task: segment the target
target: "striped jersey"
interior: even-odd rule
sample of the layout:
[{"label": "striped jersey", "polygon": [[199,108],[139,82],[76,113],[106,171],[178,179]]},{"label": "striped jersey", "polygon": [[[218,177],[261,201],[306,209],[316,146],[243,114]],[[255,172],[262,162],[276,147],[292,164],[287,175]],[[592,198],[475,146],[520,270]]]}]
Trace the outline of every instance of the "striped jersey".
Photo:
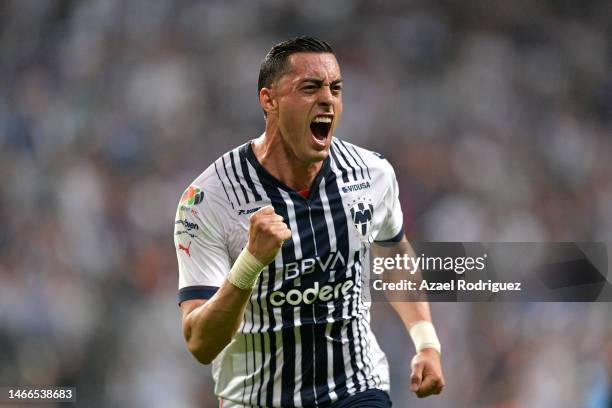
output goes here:
[{"label": "striped jersey", "polygon": [[216,394],[222,399],[249,406],[284,407],[327,406],[339,399],[373,387],[389,391],[388,363],[370,328],[369,303],[362,298],[362,264],[369,242],[401,239],[403,218],[398,198],[398,186],[392,166],[378,154],[334,138],[330,151],[311,187],[309,197],[305,198],[273,177],[258,161],[249,142],[226,153],[205,170],[182,195],[176,215],[174,237],[179,267],[179,301],[210,298],[223,283],[235,259],[246,245],[250,214],[265,205],[272,205],[276,213],[282,216],[292,232],[292,237],[284,243],[275,260],[263,270],[248,302],[243,321],[236,335],[212,363]]}]

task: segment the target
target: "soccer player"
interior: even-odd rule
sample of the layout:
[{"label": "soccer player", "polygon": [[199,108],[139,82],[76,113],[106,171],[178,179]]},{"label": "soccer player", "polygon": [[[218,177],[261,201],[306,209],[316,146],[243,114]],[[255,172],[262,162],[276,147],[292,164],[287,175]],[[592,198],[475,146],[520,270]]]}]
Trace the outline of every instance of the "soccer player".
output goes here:
[{"label": "soccer player", "polygon": [[[275,45],[262,62],[259,77],[259,100],[265,116],[265,133],[223,155],[205,170],[182,195],[175,222],[175,239],[179,268],[179,294],[183,332],[189,351],[203,364],[213,363],[214,390],[224,408],[247,406],[284,407],[390,407],[388,363],[370,328],[369,304],[362,299],[361,278],[365,248],[373,241],[405,241],[396,177],[390,163],[377,154],[333,137],[342,113],[342,77],[333,50],[325,41],[301,36]],[[392,303],[408,329],[418,351],[412,361],[411,389],[420,397],[441,393],[444,383],[440,362],[440,345],[432,324],[427,302]]]}]

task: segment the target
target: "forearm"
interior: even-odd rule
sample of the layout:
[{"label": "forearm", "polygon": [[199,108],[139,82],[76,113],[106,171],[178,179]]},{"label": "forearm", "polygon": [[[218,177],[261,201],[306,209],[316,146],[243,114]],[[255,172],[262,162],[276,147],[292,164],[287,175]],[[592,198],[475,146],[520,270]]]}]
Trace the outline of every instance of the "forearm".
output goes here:
[{"label": "forearm", "polygon": [[251,294],[251,290],[240,289],[226,281],[210,300],[191,311],[184,320],[184,333],[188,348],[197,360],[204,364],[209,364],[231,340],[241,324],[248,300]]},{"label": "forearm", "polygon": [[[391,305],[398,314],[415,345],[417,352],[425,348],[433,348],[440,352],[441,348],[437,335],[433,326],[429,304],[427,301],[406,301],[400,302],[390,301]],[[413,249],[405,237],[401,240],[406,247],[408,254],[413,257],[415,256]],[[415,279],[421,279],[421,270],[416,271]]]},{"label": "forearm", "polygon": [[[431,321],[431,315],[428,302],[395,302],[391,301],[390,304],[397,312],[407,330],[409,330],[413,323],[422,320]],[[415,256],[414,250],[404,235],[401,241],[405,247],[409,255],[413,257]],[[419,270],[417,275],[419,278],[421,273]]]},{"label": "forearm", "polygon": [[394,308],[400,317],[414,344],[417,353],[425,349],[434,349],[441,353],[441,346],[434,327],[431,321],[431,317],[428,302],[390,302],[392,307]]},{"label": "forearm", "polygon": [[428,302],[389,302],[393,308],[397,313],[408,331],[415,322],[424,320],[431,322],[432,320]]}]

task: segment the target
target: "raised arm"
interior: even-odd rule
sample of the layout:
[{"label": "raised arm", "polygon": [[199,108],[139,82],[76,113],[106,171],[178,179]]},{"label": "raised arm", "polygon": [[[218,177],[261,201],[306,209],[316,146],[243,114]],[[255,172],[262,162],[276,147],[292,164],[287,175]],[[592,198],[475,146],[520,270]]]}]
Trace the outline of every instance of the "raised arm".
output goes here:
[{"label": "raised arm", "polygon": [[291,233],[281,216],[275,214],[273,207],[267,206],[260,209],[251,216],[249,229],[247,246],[241,253],[229,272],[226,279],[217,291],[209,300],[199,299],[186,300],[181,303],[183,332],[188,349],[198,361],[204,364],[209,364],[229,343],[241,324],[246,306],[254,286],[263,268],[273,261],[282,245],[283,241],[290,238]]}]

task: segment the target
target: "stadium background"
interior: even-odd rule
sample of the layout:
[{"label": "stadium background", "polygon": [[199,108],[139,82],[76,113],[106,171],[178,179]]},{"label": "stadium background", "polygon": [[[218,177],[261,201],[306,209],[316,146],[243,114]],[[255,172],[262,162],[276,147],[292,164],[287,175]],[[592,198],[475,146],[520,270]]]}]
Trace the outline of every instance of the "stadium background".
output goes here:
[{"label": "stadium background", "polygon": [[[259,60],[274,43],[300,33],[326,38],[337,50],[345,82],[345,113],[337,136],[383,153],[396,167],[408,232],[412,240],[479,241],[612,241],[612,3],[605,1],[416,1],[396,2],[342,0],[333,2],[275,1],[56,1],[16,0],[0,4],[0,384],[76,385],[80,405],[91,407],[125,406],[214,407],[210,369],[197,364],[183,347],[176,298],[177,271],[172,241],[173,215],[181,190],[221,153],[263,131],[263,118],[255,95]],[[432,308],[442,344],[447,387],[443,395],[409,406],[434,407],[609,407],[612,358],[611,304],[434,304]],[[407,389],[412,346],[396,318],[386,305],[376,304],[372,323],[392,364],[392,395],[398,408],[417,402]]]}]

